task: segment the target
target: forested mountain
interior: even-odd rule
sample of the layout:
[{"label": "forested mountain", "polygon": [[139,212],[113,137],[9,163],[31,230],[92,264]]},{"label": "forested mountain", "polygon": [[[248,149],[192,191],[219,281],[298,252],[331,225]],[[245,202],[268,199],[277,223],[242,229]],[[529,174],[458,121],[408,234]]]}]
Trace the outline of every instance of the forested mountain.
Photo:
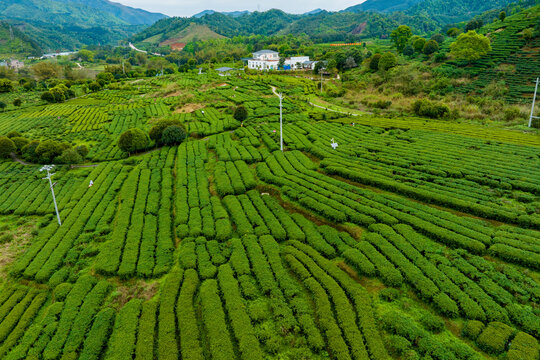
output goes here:
[{"label": "forested mountain", "polygon": [[[130,39],[134,42],[145,42],[158,44],[175,39],[177,35],[192,24],[203,25],[204,32],[198,38],[203,41],[208,33],[215,33],[226,37],[260,35],[295,35],[306,34],[315,42],[345,41],[387,36],[397,25],[406,24],[412,28],[415,33],[428,33],[433,32],[449,24],[453,24],[468,20],[489,10],[499,11],[507,6],[513,0],[457,0],[449,2],[444,0],[368,0],[363,3],[349,8],[341,12],[316,11],[298,15],[288,13],[275,9],[263,12],[243,13],[221,13],[209,10],[200,13],[190,18],[175,17],[161,20]],[[532,5],[540,0],[523,0],[518,3],[527,6]]]},{"label": "forested mountain", "polygon": [[[503,8],[516,0],[454,0],[450,1],[446,0],[368,0],[360,4],[344,9],[348,12],[353,12],[374,11],[384,13],[392,13],[392,16],[396,16],[395,12],[399,11],[409,16],[413,17],[421,15],[428,17],[441,25],[465,21],[488,10]],[[539,0],[519,1],[519,2],[528,5],[532,5]]]},{"label": "forested mountain", "polygon": [[[405,11],[406,14],[413,16],[420,14],[426,14],[430,16],[441,24],[446,24],[465,21],[488,10],[501,8],[515,2],[515,0],[454,0],[450,1],[444,0],[424,0],[424,1],[412,7]],[[519,1],[525,4],[538,3],[538,0],[532,1]]]},{"label": "forested mountain", "polygon": [[379,12],[388,13],[395,11],[402,11],[407,9],[425,0],[368,0],[360,4],[352,6],[344,10],[345,11],[355,12],[366,11],[375,11]]},{"label": "forested mountain", "polygon": [[142,26],[149,25],[166,16],[162,14],[152,13],[140,9],[136,9],[105,0],[1,0],[0,5],[0,19],[6,21],[31,38],[39,43],[43,49],[74,49],[86,44],[99,44],[110,43],[124,38],[142,29]]},{"label": "forested mountain", "polygon": [[16,28],[5,22],[0,21],[0,59],[14,57],[33,55],[40,55],[42,51],[38,43],[34,41],[29,37]]},{"label": "forested mountain", "polygon": [[132,41],[139,42],[149,39],[154,39],[158,38],[162,41],[167,40],[193,23],[207,26],[211,30],[223,36],[230,37],[241,35],[264,35],[307,34],[315,41],[321,42],[343,40],[358,37],[377,37],[387,33],[399,23],[395,20],[383,15],[368,13],[337,13],[322,11],[311,14],[294,15],[286,13],[280,10],[273,9],[265,12],[255,12],[235,17],[225,15],[217,12],[207,14],[198,18],[184,18],[176,17],[168,19],[162,19],[140,33],[132,37]]}]

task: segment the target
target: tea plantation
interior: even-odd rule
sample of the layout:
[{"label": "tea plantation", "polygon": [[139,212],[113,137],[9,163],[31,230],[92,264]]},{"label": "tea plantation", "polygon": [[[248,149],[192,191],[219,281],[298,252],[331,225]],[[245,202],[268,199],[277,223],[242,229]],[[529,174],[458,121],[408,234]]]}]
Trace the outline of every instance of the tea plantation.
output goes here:
[{"label": "tea plantation", "polygon": [[[62,225],[57,224],[51,193],[38,164],[0,159],[0,359],[120,359],[244,359],[487,359],[539,360],[540,322],[540,137],[536,134],[442,121],[400,117],[388,119],[370,115],[349,116],[313,107],[308,100],[317,92],[316,83],[292,77],[186,73],[119,83],[112,87],[58,104],[28,106],[0,113],[0,136],[15,131],[27,139],[60,141],[90,149],[82,165],[57,165],[53,179]],[[134,127],[147,132],[160,120],[177,120],[190,136],[178,146],[155,146],[129,155],[118,148],[119,135]],[[271,87],[284,92],[284,152],[279,147],[279,101]],[[234,108],[243,105],[249,117],[242,122],[233,117]]]}]

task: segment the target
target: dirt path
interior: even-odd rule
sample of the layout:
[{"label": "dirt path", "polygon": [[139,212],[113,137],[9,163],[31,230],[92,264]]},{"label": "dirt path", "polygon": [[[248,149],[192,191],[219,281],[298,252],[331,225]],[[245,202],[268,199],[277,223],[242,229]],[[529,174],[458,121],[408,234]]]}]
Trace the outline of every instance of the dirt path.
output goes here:
[{"label": "dirt path", "polygon": [[[360,116],[361,114],[331,109],[327,107],[321,105],[315,104],[308,100],[308,102],[311,106],[319,108],[327,111],[334,112],[346,115],[356,116]],[[272,86],[271,87],[273,94],[277,96],[277,97],[281,96],[277,93],[276,88],[277,87]],[[373,113],[368,112],[365,112],[365,114],[371,114]]]}]

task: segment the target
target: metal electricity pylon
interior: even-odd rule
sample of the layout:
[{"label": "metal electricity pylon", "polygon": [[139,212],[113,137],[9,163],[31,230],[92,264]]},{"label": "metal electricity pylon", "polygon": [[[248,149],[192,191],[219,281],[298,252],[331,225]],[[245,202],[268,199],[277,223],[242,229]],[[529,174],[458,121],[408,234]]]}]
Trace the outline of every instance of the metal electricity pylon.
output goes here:
[{"label": "metal electricity pylon", "polygon": [[280,149],[283,153],[283,131],[282,114],[282,101],[283,97],[282,93],[279,93],[278,95],[280,102]]},{"label": "metal electricity pylon", "polygon": [[45,171],[47,171],[47,176],[42,179],[47,179],[49,182],[50,187],[52,195],[56,213],[59,226],[60,224],[61,226],[61,221],[56,201],[54,190],[53,188],[56,183],[54,185],[52,182],[52,176],[56,175],[55,174],[55,173],[50,174],[50,172],[54,167],[54,165],[44,165],[40,170],[40,172]]},{"label": "metal electricity pylon", "polygon": [[529,129],[532,125],[532,122],[533,118],[536,119],[540,119],[540,117],[538,116],[534,116],[535,104],[536,99],[537,95],[538,88],[540,80],[540,78],[537,78],[536,83],[533,99],[532,104],[531,112],[528,125]]}]

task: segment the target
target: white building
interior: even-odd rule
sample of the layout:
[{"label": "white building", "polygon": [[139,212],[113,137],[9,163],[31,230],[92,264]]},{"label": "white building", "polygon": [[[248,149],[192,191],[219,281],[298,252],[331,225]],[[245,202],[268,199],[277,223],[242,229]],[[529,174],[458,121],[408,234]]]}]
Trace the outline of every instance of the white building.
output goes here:
[{"label": "white building", "polygon": [[290,66],[290,69],[293,70],[303,69],[303,65],[305,62],[309,62],[310,60],[308,56],[299,56],[295,57],[291,57],[286,59],[284,63],[284,67],[287,68],[287,66]]},{"label": "white building", "polygon": [[279,63],[279,53],[271,50],[261,50],[253,53],[253,58],[248,60],[248,68],[256,70],[277,70]]}]

